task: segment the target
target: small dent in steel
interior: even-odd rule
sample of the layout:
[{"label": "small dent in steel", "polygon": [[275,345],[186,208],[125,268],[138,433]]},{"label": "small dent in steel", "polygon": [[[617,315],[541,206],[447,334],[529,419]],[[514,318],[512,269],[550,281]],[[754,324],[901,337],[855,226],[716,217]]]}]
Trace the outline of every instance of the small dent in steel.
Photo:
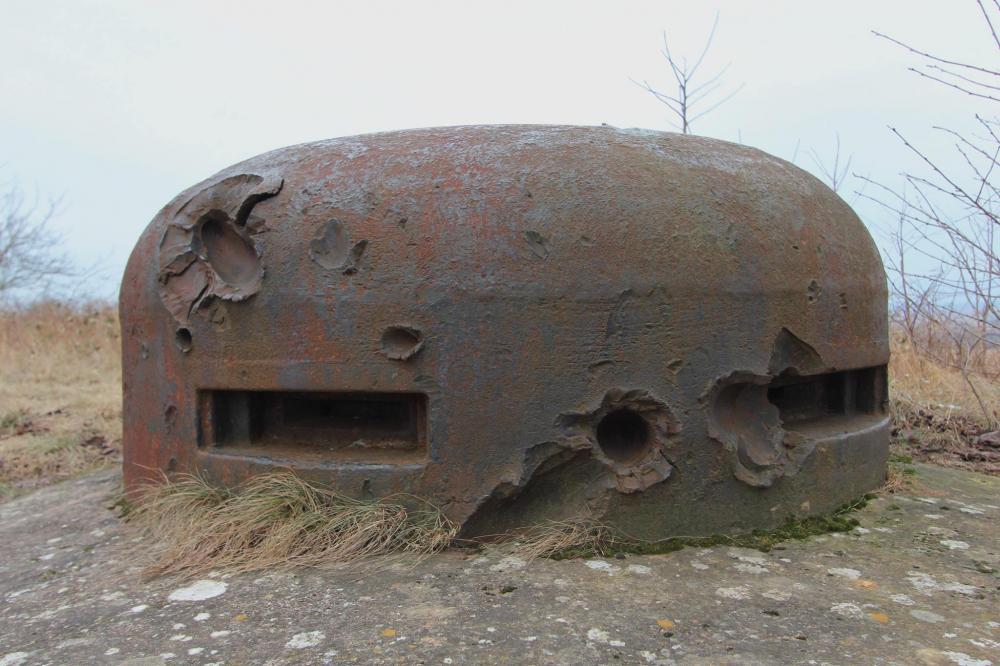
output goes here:
[{"label": "small dent in steel", "polygon": [[420,330],[408,325],[395,325],[387,328],[383,331],[381,338],[381,351],[388,358],[394,360],[407,360],[413,357],[422,349],[424,340],[423,335]]}]

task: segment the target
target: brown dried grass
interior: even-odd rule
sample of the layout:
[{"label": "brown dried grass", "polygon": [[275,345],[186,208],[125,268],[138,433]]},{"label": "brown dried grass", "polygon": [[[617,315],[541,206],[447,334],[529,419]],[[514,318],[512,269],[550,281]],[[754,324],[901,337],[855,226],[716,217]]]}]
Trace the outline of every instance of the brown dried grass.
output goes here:
[{"label": "brown dried grass", "polygon": [[897,465],[891,464],[887,470],[886,479],[880,487],[873,491],[875,495],[886,496],[910,490],[913,485],[913,481],[912,477],[906,474]]},{"label": "brown dried grass", "polygon": [[892,332],[892,354],[889,368],[890,386],[890,412],[893,422],[893,449],[896,454],[923,461],[991,474],[1000,474],[1000,451],[980,443],[979,437],[1000,427],[1000,350],[993,348],[977,354],[973,362],[958,366],[950,361],[954,354],[945,335],[922,330],[916,344],[899,330]]},{"label": "brown dried grass", "polygon": [[511,544],[511,552],[515,556],[528,561],[539,558],[548,558],[561,557],[568,553],[600,553],[611,550],[620,540],[610,527],[589,519],[577,519],[562,521],[547,521],[503,537],[501,543],[507,542]]},{"label": "brown dried grass", "polygon": [[894,332],[890,365],[891,394],[896,408],[893,414],[903,426],[918,410],[933,414],[943,421],[957,420],[975,424],[984,429],[997,426],[1000,421],[1000,353],[981,355],[976,366],[963,371],[956,366],[938,361],[944,354],[916,346],[901,334]]},{"label": "brown dried grass", "polygon": [[[371,566],[379,556],[401,556],[413,561],[446,548],[456,536],[456,527],[432,506],[406,495],[371,501],[355,500],[304,480],[288,471],[255,476],[233,489],[220,488],[196,476],[184,475],[145,487],[127,519],[143,531],[148,550],[143,555],[148,562],[144,570],[147,575],[195,576],[216,569],[244,573],[264,569],[342,565]],[[406,508],[403,501],[419,509]]]},{"label": "brown dried grass", "polygon": [[117,461],[121,435],[121,385],[118,318],[114,306],[99,303],[75,305],[43,301],[26,308],[0,310],[0,495],[70,477]]}]

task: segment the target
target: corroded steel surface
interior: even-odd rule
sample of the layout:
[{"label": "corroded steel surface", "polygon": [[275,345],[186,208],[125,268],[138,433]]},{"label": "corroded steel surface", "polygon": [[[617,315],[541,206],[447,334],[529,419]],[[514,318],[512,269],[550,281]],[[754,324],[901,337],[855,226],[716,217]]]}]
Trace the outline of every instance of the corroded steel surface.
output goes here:
[{"label": "corroded steel surface", "polygon": [[878,253],[862,223],[839,197],[803,170],[751,148],[703,138],[606,127],[490,126],[416,130],[330,140],[278,150],[231,167],[179,195],[150,223],[129,260],[122,290],[125,476],[128,489],[159,471],[200,471],[226,484],[274,467],[288,467],[360,498],[405,491],[434,501],[469,534],[490,533],[547,518],[597,517],[640,537],[740,531],[831,508],[879,484],[887,455],[885,368],[888,356],[885,277]]}]

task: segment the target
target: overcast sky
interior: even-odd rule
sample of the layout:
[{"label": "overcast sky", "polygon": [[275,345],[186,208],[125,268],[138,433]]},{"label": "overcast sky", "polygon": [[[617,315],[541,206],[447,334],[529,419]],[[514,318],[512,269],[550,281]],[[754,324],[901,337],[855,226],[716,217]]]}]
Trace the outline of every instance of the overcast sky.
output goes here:
[{"label": "overcast sky", "polygon": [[[664,29],[675,53],[697,55],[718,9],[721,23],[704,69],[708,74],[731,62],[724,82],[739,94],[694,126],[694,133],[751,144],[814,171],[810,150],[832,157],[837,132],[845,153],[853,154],[853,170],[892,184],[915,163],[886,127],[891,124],[931,151],[948,148],[931,126],[969,127],[976,103],[906,72],[918,59],[870,33],[875,29],[941,55],[990,64],[996,55],[973,0],[879,0],[731,2],[660,1],[656,2],[320,2],[276,1],[0,0],[0,181],[17,180],[29,193],[62,196],[63,208],[57,223],[73,256],[82,263],[103,260],[108,276],[94,286],[100,296],[113,296],[132,245],[154,214],[180,190],[235,162],[280,146],[338,136],[415,127],[489,123],[552,123],[671,129],[665,108],[630,81],[632,77],[668,89],[672,79],[659,52]],[[871,205],[851,195],[861,184],[850,181],[841,193],[873,227],[881,222]]]}]

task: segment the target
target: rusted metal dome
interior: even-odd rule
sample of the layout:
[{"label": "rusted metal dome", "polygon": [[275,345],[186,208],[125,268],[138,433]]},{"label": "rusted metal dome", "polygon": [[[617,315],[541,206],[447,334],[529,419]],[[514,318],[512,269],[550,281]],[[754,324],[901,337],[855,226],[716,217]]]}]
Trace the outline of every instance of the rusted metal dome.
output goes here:
[{"label": "rusted metal dome", "polygon": [[836,194],[800,168],[751,148],[705,138],[607,127],[480,126],[405,131],[329,140],[277,150],[231,167],[177,196],[149,225],[131,256],[122,287],[125,474],[128,489],[158,471],[199,471],[227,485],[262,471],[286,467],[356,497],[379,497],[402,491],[434,501],[469,534],[492,533],[546,519],[595,518],[640,538],[743,531],[834,508],[882,482],[888,445],[885,366],[888,357],[885,277],[877,250],[860,220]]}]

